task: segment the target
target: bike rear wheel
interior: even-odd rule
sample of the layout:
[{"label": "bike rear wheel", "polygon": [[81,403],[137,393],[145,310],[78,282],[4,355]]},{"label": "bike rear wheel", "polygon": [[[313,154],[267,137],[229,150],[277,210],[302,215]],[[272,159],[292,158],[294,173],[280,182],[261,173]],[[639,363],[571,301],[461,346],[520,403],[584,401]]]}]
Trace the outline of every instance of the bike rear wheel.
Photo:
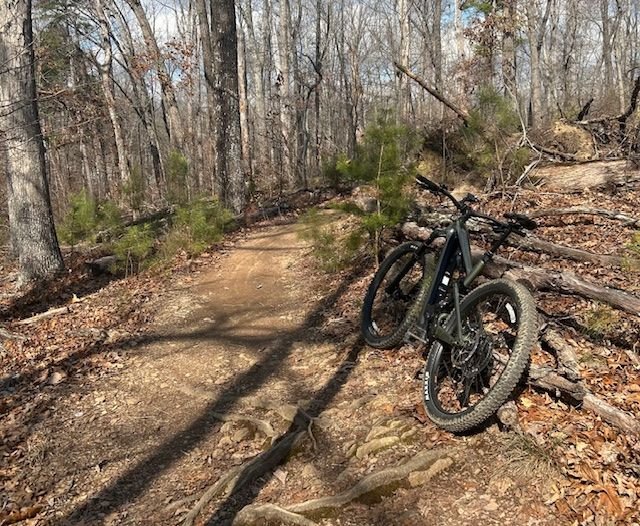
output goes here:
[{"label": "bike rear wheel", "polygon": [[[423,378],[423,397],[426,413],[435,424],[451,432],[462,432],[475,427],[492,416],[511,395],[519,382],[526,367],[537,336],[537,315],[534,301],[529,291],[521,284],[506,280],[493,280],[475,289],[465,297],[460,306],[463,344],[459,346],[449,346],[438,341],[432,345],[425,367]],[[456,333],[455,314],[447,319],[446,328],[451,335]]]},{"label": "bike rear wheel", "polygon": [[368,289],[363,304],[361,320],[361,331],[366,342],[373,347],[383,349],[393,348],[400,343],[409,329],[417,320],[422,302],[426,296],[435,267],[433,254],[424,254],[424,248],[420,243],[408,242],[398,246],[383,260]]}]

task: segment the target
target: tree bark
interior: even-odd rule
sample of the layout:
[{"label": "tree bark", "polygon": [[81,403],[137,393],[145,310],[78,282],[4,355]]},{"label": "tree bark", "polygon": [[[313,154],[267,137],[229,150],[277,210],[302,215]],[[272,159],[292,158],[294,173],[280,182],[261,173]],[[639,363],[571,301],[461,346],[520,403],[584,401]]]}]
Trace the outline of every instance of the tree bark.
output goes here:
[{"label": "tree bark", "polygon": [[213,84],[215,152],[216,175],[221,182],[223,203],[238,214],[243,210],[245,203],[245,180],[242,168],[242,156],[239,99],[239,89],[235,6],[233,0],[211,0],[211,40],[213,55]]},{"label": "tree bark", "polygon": [[540,21],[534,2],[526,2],[526,12],[530,54],[530,101],[529,124],[535,131],[543,127],[547,117],[543,89],[541,67],[541,54],[547,22],[549,17],[552,0],[546,0],[546,4],[544,13]]},{"label": "tree bark", "polygon": [[618,186],[640,181],[640,169],[632,162],[622,160],[618,161],[599,161],[580,164],[554,165],[542,166],[533,171],[534,176],[543,180],[543,190],[556,190],[564,192],[582,191],[588,188],[602,188],[607,187],[612,189]]},{"label": "tree bark", "polygon": [[7,181],[10,230],[13,247],[18,257],[21,283],[45,278],[58,271],[63,270],[64,266],[55,231],[46,171],[45,152],[38,110],[34,62],[34,45],[32,27],[31,0],[7,0],[0,3],[0,102],[0,168],[5,174]]}]

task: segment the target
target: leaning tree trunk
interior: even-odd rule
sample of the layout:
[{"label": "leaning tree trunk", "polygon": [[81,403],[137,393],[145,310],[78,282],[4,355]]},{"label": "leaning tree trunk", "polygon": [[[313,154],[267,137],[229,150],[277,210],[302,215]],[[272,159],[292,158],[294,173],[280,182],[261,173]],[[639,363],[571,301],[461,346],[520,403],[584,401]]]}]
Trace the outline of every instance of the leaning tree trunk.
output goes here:
[{"label": "leaning tree trunk", "polygon": [[56,236],[46,175],[45,152],[37,105],[34,63],[34,50],[31,13],[31,0],[5,0],[0,3],[0,100],[2,104],[0,115],[0,169],[4,170],[7,178],[9,218],[13,247],[18,256],[22,283],[44,278],[64,267]]}]

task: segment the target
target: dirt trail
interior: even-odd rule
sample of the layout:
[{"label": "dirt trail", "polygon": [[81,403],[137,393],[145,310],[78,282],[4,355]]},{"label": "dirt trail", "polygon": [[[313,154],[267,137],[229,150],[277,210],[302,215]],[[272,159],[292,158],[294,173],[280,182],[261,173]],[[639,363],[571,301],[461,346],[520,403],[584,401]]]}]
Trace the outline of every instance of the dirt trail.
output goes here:
[{"label": "dirt trail", "polygon": [[205,490],[227,471],[272,448],[295,427],[291,420],[297,406],[317,418],[302,444],[273,475],[270,471],[227,499],[216,499],[204,507],[195,524],[229,524],[241,509],[258,501],[284,505],[350,490],[367,475],[407,461],[422,451],[445,447],[452,465],[425,488],[422,482],[402,483],[392,497],[375,499],[375,505],[347,501],[327,518],[317,517],[318,524],[453,524],[556,523],[544,507],[535,472],[520,479],[493,469],[503,463],[492,433],[457,439],[415,419],[415,406],[420,388],[413,375],[422,362],[419,351],[384,354],[365,349],[357,342],[356,319],[343,308],[349,295],[360,296],[368,278],[363,277],[341,282],[320,295],[303,262],[307,250],[292,224],[258,230],[232,248],[215,267],[176,285],[169,301],[159,305],[156,326],[149,337],[126,356],[121,373],[58,402],[40,435],[46,434],[37,465],[42,478],[58,481],[45,495],[52,513],[44,524],[179,524]]}]

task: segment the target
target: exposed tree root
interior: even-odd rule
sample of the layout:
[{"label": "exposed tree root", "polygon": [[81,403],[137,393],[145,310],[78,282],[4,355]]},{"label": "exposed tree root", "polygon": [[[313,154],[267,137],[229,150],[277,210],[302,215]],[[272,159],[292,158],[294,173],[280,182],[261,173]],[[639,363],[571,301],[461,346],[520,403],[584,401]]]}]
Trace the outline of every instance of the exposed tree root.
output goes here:
[{"label": "exposed tree root", "polygon": [[[311,517],[321,517],[332,513],[353,501],[366,496],[379,496],[390,493],[402,485],[409,485],[408,476],[415,472],[422,472],[419,481],[422,485],[439,473],[447,469],[453,464],[452,451],[441,449],[421,452],[405,463],[395,467],[388,468],[366,476],[350,489],[337,495],[325,497],[287,506],[283,508],[271,505],[250,505],[240,511],[233,523],[234,526],[249,526],[261,520],[274,519],[282,520],[286,524],[285,519]],[[293,522],[290,524],[315,524],[310,522]]]},{"label": "exposed tree root", "polygon": [[[211,486],[205,492],[195,505],[189,512],[183,521],[182,526],[192,526],[196,518],[211,501],[218,497],[226,497],[240,490],[257,478],[271,471],[280,464],[294,451],[305,435],[309,435],[315,446],[315,440],[310,429],[313,419],[301,410],[299,408],[292,417],[292,422],[297,424],[295,428],[284,435],[267,450],[259,455],[241,465],[230,470]],[[248,419],[244,417],[239,418],[243,421]]]},{"label": "exposed tree root", "polygon": [[276,524],[308,526],[316,526],[317,523],[299,514],[273,504],[263,504],[261,505],[251,505],[243,508],[236,518],[233,523],[234,526],[241,525],[250,525],[257,524],[261,522],[270,522]]},{"label": "exposed tree root", "polygon": [[216,413],[212,413],[212,416],[218,420],[225,422],[246,422],[254,426],[256,429],[269,438],[273,438],[276,434],[273,428],[269,422],[254,417],[243,415],[230,414]]}]

